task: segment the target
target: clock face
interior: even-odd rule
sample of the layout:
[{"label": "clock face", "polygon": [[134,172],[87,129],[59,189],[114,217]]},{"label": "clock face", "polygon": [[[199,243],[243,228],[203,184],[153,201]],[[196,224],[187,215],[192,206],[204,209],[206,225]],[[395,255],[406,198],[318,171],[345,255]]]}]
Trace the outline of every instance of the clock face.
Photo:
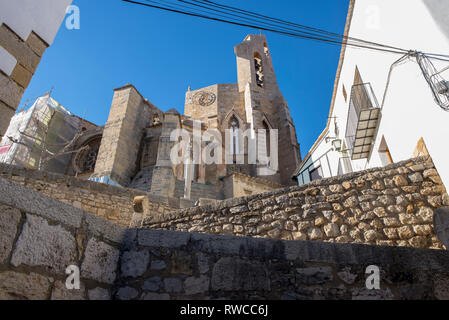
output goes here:
[{"label": "clock face", "polygon": [[192,99],[194,103],[203,106],[208,106],[212,105],[215,101],[216,100],[216,96],[214,93],[202,91],[195,94]]}]

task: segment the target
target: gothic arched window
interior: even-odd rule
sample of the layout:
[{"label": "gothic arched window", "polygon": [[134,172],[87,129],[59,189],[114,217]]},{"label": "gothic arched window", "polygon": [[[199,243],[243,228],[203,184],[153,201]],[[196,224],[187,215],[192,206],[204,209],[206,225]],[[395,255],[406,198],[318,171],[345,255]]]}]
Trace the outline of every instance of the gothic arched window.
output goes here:
[{"label": "gothic arched window", "polygon": [[265,131],[266,150],[266,154],[268,158],[270,155],[270,128],[265,120],[263,122],[263,128]]},{"label": "gothic arched window", "polygon": [[237,155],[239,152],[239,122],[238,120],[234,115],[230,120],[231,140],[231,155]]},{"label": "gothic arched window", "polygon": [[265,130],[264,138],[265,140],[265,151],[266,151],[265,155],[267,158],[267,164],[266,162],[267,168],[270,164],[271,147],[270,144],[270,128],[267,122],[265,120],[262,122],[263,130]]},{"label": "gothic arched window", "polygon": [[101,142],[101,136],[97,136],[85,142],[80,151],[77,152],[74,157],[73,160],[74,169],[77,175],[80,174],[92,172],[94,171]]}]

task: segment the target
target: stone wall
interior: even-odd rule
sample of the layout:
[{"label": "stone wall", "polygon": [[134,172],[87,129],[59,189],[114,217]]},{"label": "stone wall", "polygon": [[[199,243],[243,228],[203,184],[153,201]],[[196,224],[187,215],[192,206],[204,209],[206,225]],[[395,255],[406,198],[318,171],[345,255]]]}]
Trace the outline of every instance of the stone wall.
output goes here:
[{"label": "stone wall", "polygon": [[149,211],[154,212],[161,213],[174,210],[181,207],[172,201],[155,196],[151,196],[142,191],[122,188],[62,175],[35,170],[25,169],[20,167],[8,165],[0,163],[0,176],[61,201],[124,226],[129,226],[131,222],[134,212],[133,201],[135,197],[144,195],[149,197],[150,201]]},{"label": "stone wall", "polygon": [[235,173],[228,176],[223,179],[224,188],[223,186],[224,199],[228,199],[238,197],[242,197],[260,193],[267,192],[277,189],[282,188],[282,186],[276,183],[266,180],[259,178],[252,177],[244,174],[239,173]]},{"label": "stone wall", "polygon": [[[449,299],[449,271],[449,253],[445,251],[423,249],[328,243],[307,241],[290,241],[219,236],[157,230],[125,228],[4,179],[0,177],[0,299],[149,299],[391,299]],[[374,265],[380,268],[380,290],[366,290],[366,267]],[[67,277],[65,270],[70,264],[80,268],[80,290],[68,290],[65,285]],[[178,312],[169,309],[167,313]]]},{"label": "stone wall", "polygon": [[427,157],[421,157],[388,166],[317,181],[306,185],[277,190],[272,192],[236,199],[227,200],[206,206],[181,210],[164,214],[156,215],[146,214],[142,226],[149,228],[217,234],[223,234],[292,240],[318,240],[343,243],[360,243],[395,246],[407,246],[423,248],[444,248],[434,233],[433,220],[434,209],[449,205],[449,198],[431,159]]}]

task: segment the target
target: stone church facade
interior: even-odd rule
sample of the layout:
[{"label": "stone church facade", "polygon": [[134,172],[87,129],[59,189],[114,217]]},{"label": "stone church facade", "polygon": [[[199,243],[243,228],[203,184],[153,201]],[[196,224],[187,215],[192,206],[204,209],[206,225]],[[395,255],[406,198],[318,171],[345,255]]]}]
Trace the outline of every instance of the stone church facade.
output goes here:
[{"label": "stone church facade", "polygon": [[[233,84],[217,84],[196,90],[188,89],[185,98],[184,116],[174,109],[164,112],[149,101],[131,84],[115,89],[108,120],[104,126],[96,126],[80,119],[79,132],[72,132],[72,136],[65,134],[66,141],[72,139],[73,151],[55,166],[53,162],[39,169],[117,186],[144,191],[161,197],[197,201],[221,200],[264,192],[294,184],[292,176],[301,159],[296,133],[287,103],[279,89],[266,39],[264,35],[249,35],[236,48],[238,82]],[[195,127],[202,134],[213,131],[221,138],[222,159],[211,164],[200,163],[192,164],[175,164],[169,156],[177,141],[172,141],[171,136],[174,129],[185,129],[191,137]],[[259,161],[250,161],[256,151],[250,147],[250,141],[263,140],[257,151],[266,148],[269,158],[277,151],[277,166]],[[65,125],[57,122],[39,124],[56,134],[71,123],[73,117],[64,113]],[[50,97],[42,97],[42,109],[60,111],[49,103]],[[30,163],[29,159],[13,159],[5,163],[14,164]],[[209,144],[200,140],[202,151]],[[6,137],[2,142],[6,145],[11,143]],[[38,116],[34,122],[43,122]],[[227,136],[230,129],[233,137]],[[13,153],[10,157],[17,157],[17,153]],[[26,165],[32,169],[40,168]],[[260,135],[260,129],[266,130]],[[277,129],[277,135],[272,135]]]},{"label": "stone church facade", "polygon": [[[300,160],[300,152],[295,129],[287,104],[279,89],[265,35],[248,35],[243,42],[236,46],[238,83],[230,84],[217,84],[196,90],[189,89],[186,94],[184,115],[180,115],[174,108],[164,113],[141,95],[133,85],[129,84],[115,90],[108,120],[104,128],[92,180],[138,189],[161,196],[178,198],[184,197],[186,170],[183,164],[175,165],[170,159],[170,153],[175,143],[169,139],[173,129],[185,129],[192,133],[194,120],[201,122],[201,132],[211,129],[219,130],[225,142],[225,130],[237,127],[240,133],[249,129],[263,129],[267,130],[278,129],[279,169],[271,175],[260,176],[258,168],[260,164],[248,164],[248,143],[239,142],[244,146],[245,164],[195,164],[192,169],[191,200],[206,199],[222,199],[248,195],[294,184],[291,177]],[[228,148],[223,141],[223,149]]]}]

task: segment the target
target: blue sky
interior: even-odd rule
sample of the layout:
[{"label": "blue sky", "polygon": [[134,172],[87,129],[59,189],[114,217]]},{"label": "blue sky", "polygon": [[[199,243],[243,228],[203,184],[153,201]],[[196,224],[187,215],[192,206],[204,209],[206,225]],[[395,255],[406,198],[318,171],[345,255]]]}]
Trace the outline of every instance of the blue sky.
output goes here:
[{"label": "blue sky", "polygon": [[[81,30],[68,30],[63,23],[52,46],[46,51],[40,65],[22,99],[21,107],[53,88],[53,97],[72,112],[102,126],[107,120],[114,89],[131,82],[140,93],[163,111],[174,108],[183,113],[185,93],[189,85],[193,90],[217,83],[236,83],[237,79],[234,46],[241,42],[247,34],[259,33],[258,30],[225,24],[161,11],[125,3],[119,0],[74,0],[81,13]],[[324,128],[327,118],[340,51],[339,46],[332,46],[312,41],[302,40],[271,33],[266,33],[281,91],[288,102],[295,125],[303,157]],[[244,0],[216,0],[221,3],[306,25],[320,28],[343,34],[349,0],[308,1],[304,0]]]}]

